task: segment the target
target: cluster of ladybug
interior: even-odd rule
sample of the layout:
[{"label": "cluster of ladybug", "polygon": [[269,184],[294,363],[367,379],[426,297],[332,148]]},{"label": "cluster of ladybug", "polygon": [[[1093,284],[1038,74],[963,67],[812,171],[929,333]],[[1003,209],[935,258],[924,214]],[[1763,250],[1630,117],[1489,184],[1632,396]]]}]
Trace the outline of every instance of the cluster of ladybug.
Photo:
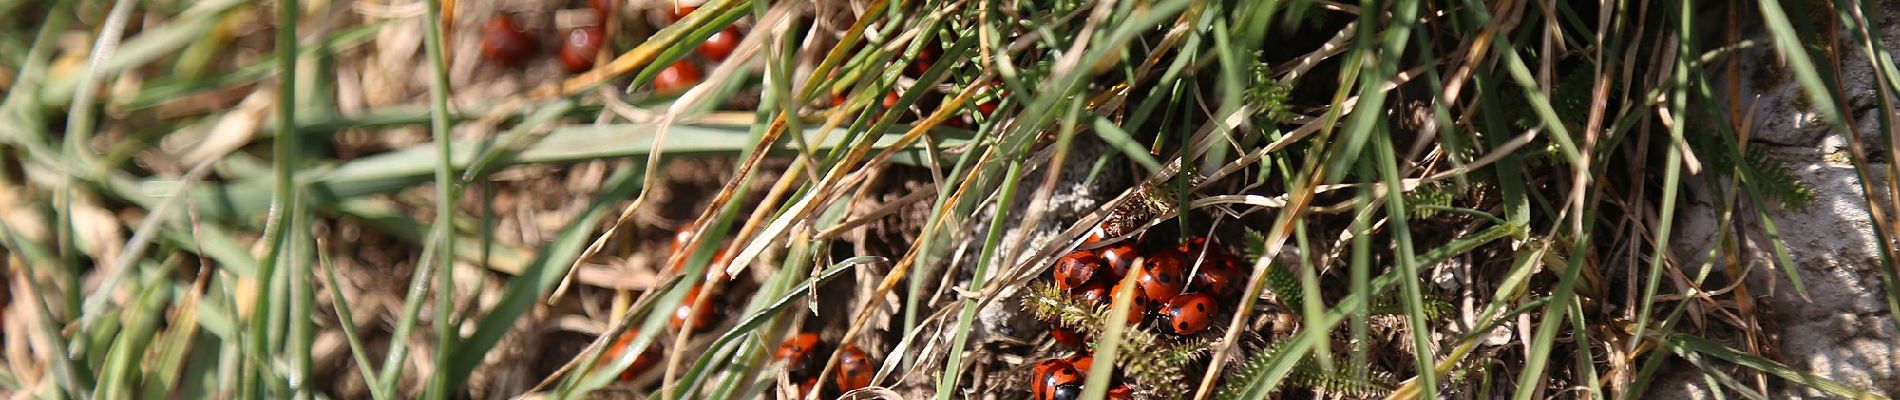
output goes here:
[{"label": "cluster of ladybug", "polygon": [[[798,386],[796,396],[802,398],[811,391],[818,387],[819,381],[818,373],[826,361],[822,355],[830,354],[816,333],[800,333],[786,340],[776,351],[775,357],[784,362],[787,373]],[[868,354],[854,344],[844,344],[839,356],[839,364],[833,376],[832,382],[837,392],[841,393],[866,387],[871,385],[875,371],[872,360]]]},{"label": "cluster of ladybug", "polygon": [[[1104,237],[1098,229],[1086,242],[1097,247],[1074,251],[1059,258],[1051,268],[1056,288],[1089,307],[1107,308],[1126,285],[1134,285],[1125,292],[1132,294],[1126,325],[1137,328],[1152,320],[1159,329],[1183,337],[1204,333],[1224,306],[1231,306],[1238,298],[1244,276],[1241,258],[1210,245],[1206,237],[1194,237],[1174,246],[1146,246],[1130,241],[1102,244]],[[1038,400],[1069,400],[1079,395],[1082,374],[1091,365],[1087,357],[1073,356],[1046,359],[1035,364],[1031,382],[1032,398]],[[1084,347],[1088,340],[1082,332],[1051,324],[1051,336],[1059,343],[1074,347]],[[1108,398],[1130,398],[1132,388],[1125,383],[1113,387]],[[1137,262],[1142,257],[1140,275],[1124,280]]]},{"label": "cluster of ladybug", "polygon": [[[588,0],[589,6],[602,24],[573,28],[564,35],[557,55],[564,69],[571,73],[583,72],[593,68],[600,49],[609,42],[604,25],[615,13],[615,0]],[[482,54],[488,60],[507,66],[519,66],[524,64],[538,51],[537,41],[514,15],[502,14],[490,19],[485,27],[482,39]],[[700,66],[688,60],[682,60],[660,71],[653,79],[654,91],[661,94],[676,93],[697,84],[702,78]],[[742,38],[742,34],[735,27],[728,27],[708,37],[696,49],[707,61],[721,62],[731,55]],[[696,6],[676,5],[667,17],[670,24],[697,10]]]},{"label": "cluster of ladybug", "polygon": [[[1092,357],[1080,353],[1068,356],[1046,359],[1036,364],[1033,370],[1031,392],[1033,400],[1072,400],[1080,398],[1086,371],[1092,367]],[[1106,398],[1113,400],[1125,400],[1133,398],[1133,387],[1126,383],[1113,385],[1106,393]]]},{"label": "cluster of ladybug", "polygon": [[[696,283],[691,287],[675,311],[669,325],[674,333],[681,332],[685,329],[690,329],[695,332],[703,331],[717,322],[718,315],[715,311],[719,306],[718,283],[730,281],[731,277],[724,272],[726,260],[724,251],[722,247],[705,270],[705,280]],[[631,380],[640,373],[650,368],[660,359],[660,355],[656,349],[650,346],[620,373],[621,380]],[[638,330],[632,330],[617,339],[607,352],[604,359],[611,359],[625,351],[631,340],[638,334]],[[684,230],[677,233],[671,248],[671,253],[678,253],[690,238],[692,231]],[[710,287],[713,292],[704,307],[695,307],[695,303],[702,291]],[[684,263],[676,263],[671,267],[674,272],[680,272]]]},{"label": "cluster of ladybug", "polygon": [[[1177,246],[1144,250],[1134,242],[1122,241],[1095,248],[1074,251],[1059,258],[1051,268],[1056,286],[1091,307],[1107,307],[1124,284],[1134,284],[1127,324],[1135,326],[1152,319],[1163,324],[1167,331],[1183,336],[1192,336],[1207,328],[1225,300],[1232,300],[1239,291],[1243,275],[1240,258],[1208,244],[1206,237],[1194,237]],[[1080,333],[1056,326],[1051,333],[1057,341],[1072,346],[1081,346],[1085,339]],[[1145,257],[1141,274],[1132,280],[1123,280],[1137,257]],[[1089,243],[1100,243],[1102,234],[1091,234]],[[1198,270],[1190,276],[1188,272],[1195,267],[1199,259]]]}]

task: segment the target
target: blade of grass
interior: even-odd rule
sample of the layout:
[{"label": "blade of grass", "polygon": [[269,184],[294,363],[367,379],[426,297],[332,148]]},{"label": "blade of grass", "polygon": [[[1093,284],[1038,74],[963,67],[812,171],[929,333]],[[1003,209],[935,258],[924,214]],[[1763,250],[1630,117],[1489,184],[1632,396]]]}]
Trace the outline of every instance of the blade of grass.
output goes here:
[{"label": "blade of grass", "polygon": [[1817,389],[1832,395],[1846,398],[1870,400],[1879,399],[1888,399],[1888,397],[1852,387],[1812,373],[1797,370],[1785,365],[1760,356],[1735,350],[1700,337],[1684,334],[1673,334],[1659,341],[1663,347],[1679,355],[1690,353],[1704,354],[1728,361],[1741,366],[1765,372],[1797,384]]},{"label": "blade of grass", "polygon": [[[1437,378],[1433,363],[1436,356],[1436,343],[1430,339],[1432,327],[1427,324],[1423,307],[1424,295],[1420,287],[1412,242],[1407,213],[1409,209],[1402,194],[1394,193],[1386,196],[1388,219],[1399,259],[1397,263],[1400,274],[1409,278],[1401,280],[1402,302],[1409,321],[1414,343],[1415,369],[1424,389],[1422,393],[1423,398],[1437,398]],[[1380,172],[1387,188],[1402,188],[1396,152],[1391,142],[1390,133],[1381,124],[1374,138],[1373,148]]]},{"label": "blade of grass", "polygon": [[[542,246],[535,259],[519,278],[513,279],[502,289],[502,294],[493,307],[477,321],[473,333],[460,344],[444,368],[448,369],[450,387],[458,387],[472,369],[481,363],[487,353],[533,304],[537,298],[552,288],[554,283],[565,275],[565,267],[571,265],[598,222],[612,205],[633,195],[640,183],[638,171],[648,167],[640,166],[636,168],[621,168],[614,173],[586,209],[548,243]],[[389,363],[384,363],[385,370],[393,369]]]},{"label": "blade of grass", "polygon": [[[272,285],[286,239],[282,237],[287,223],[295,213],[296,183],[293,178],[293,171],[300,165],[295,147],[300,140],[295,131],[296,90],[295,85],[299,4],[298,0],[281,0],[276,3],[277,12],[275,45],[278,50],[275,65],[278,79],[276,113],[274,122],[278,130],[286,133],[273,139],[273,157],[272,204],[261,241],[266,244],[265,255],[259,259],[257,284]],[[274,317],[271,311],[276,309],[273,294],[259,294],[253,302],[249,319],[249,333],[246,339],[247,351],[251,357],[263,357],[276,352],[269,345],[267,333],[272,327],[268,324]],[[266,386],[276,388],[280,382],[267,382],[273,365],[265,363],[256,363],[247,368],[248,383],[243,390],[251,396],[264,396]],[[282,393],[274,390],[269,393]]]},{"label": "blade of grass", "polygon": [[442,30],[442,0],[426,0],[424,8],[424,45],[431,78],[429,86],[431,137],[439,154],[435,168],[436,217],[434,222],[437,253],[433,261],[437,283],[434,319],[435,339],[433,360],[438,369],[431,374],[425,397],[432,399],[447,399],[450,389],[450,375],[444,372],[457,345],[457,329],[453,326],[454,288],[455,241],[453,231],[453,222],[457,214],[455,204],[460,198],[450,160],[452,155],[448,103],[449,85]]},{"label": "blade of grass", "polygon": [[[968,288],[973,291],[986,286],[989,276],[990,265],[998,250],[1001,235],[1008,225],[1007,218],[1021,177],[1023,162],[1019,160],[1010,160],[1003,181],[987,234]],[[962,375],[963,351],[971,331],[971,326],[978,310],[978,299],[964,299],[951,342],[945,367],[936,389],[936,400],[948,400],[957,391],[957,384]]]},{"label": "blade of grass", "polygon": [[174,392],[182,377],[186,376],[187,357],[205,351],[195,351],[195,343],[200,335],[200,305],[211,277],[211,269],[201,265],[197,280],[173,307],[172,313],[167,319],[168,329],[165,333],[154,360],[146,363],[141,398],[162,398]]},{"label": "blade of grass", "polygon": [[1139,142],[1134,141],[1128,133],[1105,118],[1095,117],[1090,118],[1092,131],[1101,139],[1152,174],[1158,172],[1162,166],[1154,158]]},{"label": "blade of grass", "polygon": [[1145,263],[1143,259],[1137,259],[1121,282],[1114,286],[1107,320],[1093,346],[1092,359],[1104,361],[1099,363],[1092,363],[1086,374],[1086,378],[1081,398],[1085,400],[1102,400],[1111,385],[1115,374],[1117,355],[1121,349],[1125,332],[1128,328],[1127,323],[1137,287],[1133,282],[1141,276]]},{"label": "blade of grass", "polygon": [[364,345],[356,329],[351,305],[341,288],[342,280],[337,276],[335,267],[329,257],[329,252],[322,250],[327,247],[319,241],[317,253],[320,266],[324,271],[326,280],[325,285],[331,297],[333,310],[337,313],[339,329],[343,332],[354,362],[356,371],[367,384],[365,385],[373,398],[379,400],[392,398],[383,391],[384,387],[376,384],[378,371],[370,361]]},{"label": "blade of grass", "polygon": [[[855,266],[870,264],[887,261],[880,257],[866,256],[858,256],[841,261],[778,295],[777,299],[748,314],[732,329],[720,335],[709,348],[721,348],[749,334],[754,334],[771,320],[775,318],[796,300],[806,295],[810,289],[824,283]],[[698,384],[710,371],[710,365],[716,361],[713,353],[708,352],[697,358],[693,366],[682,378],[683,385],[679,385],[673,397],[683,399],[689,398],[691,390],[701,388]]]},{"label": "blade of grass", "polygon": [[[1673,151],[1682,145],[1684,129],[1689,120],[1685,119],[1668,126],[1669,140],[1669,150],[1665,151],[1664,175],[1659,223],[1655,235],[1655,249],[1659,249],[1657,254],[1652,256],[1642,293],[1633,337],[1643,338],[1660,283],[1669,242],[1677,204],[1682,162],[1682,151]],[[1693,54],[1688,38],[1693,36],[1692,25],[1693,13],[1681,12],[1679,16],[1677,34],[1680,39],[1674,71],[1672,78],[1675,84],[1669,95],[1669,105],[1672,115],[1687,116],[1687,81],[1690,75],[1688,58]],[[1641,340],[1632,340],[1624,351],[1632,353]],[[1683,9],[1691,9],[1690,0],[1684,0]]]},{"label": "blade of grass", "polygon": [[[64,135],[63,152],[59,160],[69,166],[57,186],[57,196],[54,203],[56,248],[60,258],[60,264],[67,268],[64,274],[56,275],[64,279],[64,291],[57,315],[68,318],[81,314],[81,281],[84,271],[75,248],[78,238],[74,236],[74,198],[77,194],[75,183],[77,174],[91,174],[84,166],[97,157],[90,147],[98,122],[95,117],[94,97],[99,93],[92,89],[109,78],[104,64],[117,51],[135,4],[129,0],[116,0],[101,25],[98,34],[88,54],[88,61],[78,80],[80,87],[88,89],[73,93]],[[79,341],[72,350],[77,358],[88,358],[93,351],[85,341]]]},{"label": "blade of grass", "polygon": [[107,351],[106,362],[101,373],[99,385],[94,388],[93,398],[103,399],[130,398],[138,377],[137,370],[144,363],[147,350],[159,329],[159,319],[170,298],[171,287],[161,280],[179,264],[180,257],[170,257],[154,269],[156,279],[148,279],[137,291],[136,299],[120,314],[126,321],[126,327],[119,332]]}]

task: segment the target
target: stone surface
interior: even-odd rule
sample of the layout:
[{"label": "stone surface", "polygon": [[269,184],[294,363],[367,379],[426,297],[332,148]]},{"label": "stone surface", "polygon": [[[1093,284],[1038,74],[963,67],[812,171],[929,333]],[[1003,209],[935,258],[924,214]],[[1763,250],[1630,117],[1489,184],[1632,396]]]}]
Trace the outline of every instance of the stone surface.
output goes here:
[{"label": "stone surface", "polygon": [[[1776,340],[1779,361],[1841,383],[1878,393],[1900,393],[1900,359],[1895,356],[1896,338],[1893,317],[1884,300],[1873,227],[1859,178],[1847,160],[1847,137],[1831,132],[1770,48],[1742,51],[1744,98],[1760,100],[1752,106],[1753,128],[1750,145],[1765,148],[1815,193],[1815,200],[1805,209],[1791,209],[1776,204],[1767,212],[1779,230],[1809,298],[1799,297],[1784,272],[1772,266],[1773,254],[1760,224],[1752,218],[1737,217],[1746,223],[1750,288],[1763,305],[1762,324]],[[1686,265],[1700,265],[1716,231],[1713,200],[1704,186],[1689,185],[1671,252]],[[1843,85],[1857,119],[1856,131],[1870,147],[1879,145],[1872,73],[1862,55],[1855,53],[1843,55]],[[1667,368],[1650,387],[1650,397],[1666,399],[1714,399],[1702,374],[1687,363],[1676,361],[1678,368]],[[1900,39],[1900,10],[1883,6],[1877,24],[1888,44]],[[1825,398],[1820,392],[1772,379],[1770,398]],[[1891,177],[1875,172],[1874,187],[1883,187]],[[1886,160],[1877,160],[1871,169],[1884,169]]]},{"label": "stone surface", "polygon": [[[1035,193],[1045,180],[1047,172],[1041,168],[1025,168],[1011,207],[1004,236],[999,241],[1003,246],[992,261],[991,279],[1002,278],[1008,267],[1024,262],[1049,241],[1055,235],[1068,228],[1078,219],[1120,193],[1119,189],[1128,187],[1124,177],[1110,172],[1114,166],[1107,168],[1091,182],[1088,178],[1095,164],[1108,149],[1095,141],[1078,140],[1063,166],[1046,204],[1033,205]],[[998,335],[1026,338],[1041,332],[1043,324],[1022,311],[1021,292],[1027,285],[1007,285],[997,298],[979,311],[975,337]],[[969,224],[971,242],[964,251],[968,252],[959,267],[966,271],[973,271],[994,211],[993,199],[979,219]],[[1053,149],[1044,149],[1030,159],[1029,166],[1045,165]],[[1041,222],[1033,229],[1021,229],[1030,212],[1041,212]]]}]

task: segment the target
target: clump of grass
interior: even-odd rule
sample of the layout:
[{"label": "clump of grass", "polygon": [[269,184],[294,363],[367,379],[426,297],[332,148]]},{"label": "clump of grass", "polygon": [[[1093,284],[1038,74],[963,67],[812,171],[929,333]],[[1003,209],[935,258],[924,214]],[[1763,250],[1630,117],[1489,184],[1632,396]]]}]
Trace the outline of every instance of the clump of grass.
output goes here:
[{"label": "clump of grass", "polygon": [[[12,2],[0,10],[0,265],[7,276],[4,322],[12,361],[0,373],[0,390],[42,397],[577,397],[611,390],[658,398],[751,398],[776,391],[775,341],[798,330],[883,353],[873,384],[911,398],[956,396],[972,386],[1000,393],[1028,389],[999,376],[1040,353],[978,314],[1100,225],[1121,238],[1177,230],[1240,238],[1251,257],[1246,300],[1210,337],[1182,342],[1103,322],[1115,311],[1084,308],[1040,285],[1022,311],[1118,342],[1104,350],[1154,393],[1200,400],[1307,391],[1353,397],[1640,396],[1667,363],[1694,365],[1718,391],[1770,398],[1771,378],[1845,397],[1883,397],[1769,360],[1761,291],[1728,261],[1763,245],[1800,295],[1808,293],[1770,210],[1812,203],[1815,189],[1749,138],[1737,97],[1738,48],[1767,45],[1786,67],[1757,69],[1757,85],[1790,78],[1832,131],[1843,136],[1873,228],[1883,287],[1894,287],[1896,189],[1868,177],[1897,175],[1890,114],[1856,115],[1842,86],[1843,60],[1868,60],[1878,110],[1890,110],[1900,74],[1883,59],[1890,47],[1867,18],[1881,2],[1813,2],[1792,15],[1781,2],[1596,4],[1566,2],[946,0],[807,2],[707,0],[682,17],[667,3],[617,1],[613,13],[592,13],[583,2],[516,4],[423,1],[411,7],[325,2]],[[593,71],[562,77],[546,59],[516,70],[479,62],[481,23],[498,11],[524,15],[549,38],[573,24],[610,23],[622,34]],[[739,277],[717,303],[728,319],[697,336],[668,330],[670,316],[715,267]],[[675,354],[645,381],[618,382],[632,355],[596,362],[609,340],[626,336],[633,347],[664,341]],[[1079,216],[1048,212],[1064,175],[1101,187],[1100,208]],[[677,62],[704,66],[706,82],[682,93],[653,93],[651,81]],[[1715,216],[1716,236],[1704,249],[1680,249],[1678,221],[1690,211]],[[695,52],[704,40],[730,31],[746,38],[721,62]],[[1479,336],[1521,315],[1535,327],[1496,344]],[[1874,141],[1852,129],[1869,116],[1879,121]],[[596,336],[586,350],[551,342]],[[1092,160],[1089,172],[1063,171],[1072,159]],[[676,252],[665,246],[678,230],[692,231]],[[679,167],[690,158],[731,172]],[[839,373],[831,353],[815,376]],[[1900,293],[1882,296],[1899,313]]]}]

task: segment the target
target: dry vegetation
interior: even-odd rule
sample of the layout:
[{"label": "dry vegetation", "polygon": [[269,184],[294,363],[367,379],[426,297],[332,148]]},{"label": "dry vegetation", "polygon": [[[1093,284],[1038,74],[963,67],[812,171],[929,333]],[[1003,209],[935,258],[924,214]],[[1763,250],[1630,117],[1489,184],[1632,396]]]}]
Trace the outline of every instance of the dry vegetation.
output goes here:
[{"label": "dry vegetation", "polygon": [[[1849,115],[1829,87],[1843,47],[1885,49],[1864,31],[1863,2],[1739,2],[1018,0],[672,1],[0,0],[0,265],[5,273],[0,389],[21,398],[789,398],[804,390],[819,398],[1161,398],[1640,398],[1659,368],[1697,368],[1723,393],[1759,398],[1791,384],[1845,397],[1886,398],[1775,362],[1776,340],[1738,267],[1749,235],[1766,235],[1782,278],[1798,281],[1764,208],[1801,206],[1811,195],[1782,166],[1749,150],[1749,122],[1735,107],[1736,47],[1773,47],[1836,131],[1877,116],[1883,142],[1852,143],[1856,171],[1895,174],[1888,115]],[[1667,257],[1682,187],[1694,180],[1713,189],[1723,228],[1705,264]],[[1096,263],[1105,301],[1089,302],[1056,283],[1062,256],[1138,255],[1125,273]],[[1207,329],[1175,332],[1187,318],[1166,308],[1180,288],[1212,295]],[[1878,230],[1894,233],[1894,186],[1862,183]],[[1040,361],[1083,357],[1076,382],[1051,382]],[[606,39],[598,49],[566,50],[571,32],[592,27]],[[1152,300],[1149,278],[1191,280]],[[1894,283],[1894,246],[1883,246],[1881,280]],[[1881,83],[1900,81],[1890,60],[1880,59]],[[808,351],[793,348],[801,332],[818,338]]]}]

